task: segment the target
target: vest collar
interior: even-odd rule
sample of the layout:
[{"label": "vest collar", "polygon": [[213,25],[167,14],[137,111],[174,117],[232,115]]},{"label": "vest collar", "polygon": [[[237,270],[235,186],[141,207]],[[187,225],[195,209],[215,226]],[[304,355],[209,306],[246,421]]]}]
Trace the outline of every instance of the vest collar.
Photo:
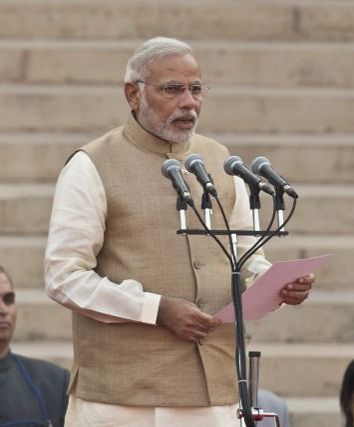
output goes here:
[{"label": "vest collar", "polygon": [[127,120],[125,127],[125,132],[130,142],[139,148],[151,152],[164,155],[173,154],[183,153],[187,151],[191,145],[191,141],[180,143],[172,143],[162,139],[146,131],[137,121],[132,112]]}]

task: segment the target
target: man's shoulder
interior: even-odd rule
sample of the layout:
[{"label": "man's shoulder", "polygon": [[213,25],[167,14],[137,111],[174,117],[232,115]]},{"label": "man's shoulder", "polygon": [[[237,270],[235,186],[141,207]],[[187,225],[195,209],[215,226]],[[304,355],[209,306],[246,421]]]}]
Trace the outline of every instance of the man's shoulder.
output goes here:
[{"label": "man's shoulder", "polygon": [[110,142],[120,138],[122,134],[124,127],[125,126],[121,126],[114,128],[92,140],[83,145],[80,149],[81,150],[86,151],[90,151],[103,146]]},{"label": "man's shoulder", "polygon": [[60,366],[48,361],[40,359],[32,358],[16,354],[13,356],[23,365],[26,370],[33,372],[39,372],[43,375],[49,375],[52,377],[54,376],[58,378],[68,378],[69,374],[68,370]]},{"label": "man's shoulder", "polygon": [[98,156],[107,151],[107,146],[110,144],[120,146],[120,144],[116,144],[125,138],[122,137],[124,128],[124,126],[120,126],[111,130],[96,138],[83,144],[83,145],[72,152],[64,164],[68,164],[75,155],[80,152],[85,152],[92,160]]},{"label": "man's shoulder", "polygon": [[77,153],[81,152],[85,152],[87,154],[91,157],[95,152],[100,152],[104,149],[105,145],[113,140],[116,140],[122,132],[123,126],[115,128],[96,138],[83,144],[82,146],[74,150],[66,160],[65,165],[67,165]]}]

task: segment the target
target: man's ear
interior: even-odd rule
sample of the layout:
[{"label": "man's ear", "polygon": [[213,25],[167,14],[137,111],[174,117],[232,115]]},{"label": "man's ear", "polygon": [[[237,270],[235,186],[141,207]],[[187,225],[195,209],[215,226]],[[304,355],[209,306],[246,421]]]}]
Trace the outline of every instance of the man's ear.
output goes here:
[{"label": "man's ear", "polygon": [[125,96],[132,110],[134,111],[138,110],[140,104],[141,94],[138,84],[135,84],[131,82],[126,82],[124,85],[124,90]]}]

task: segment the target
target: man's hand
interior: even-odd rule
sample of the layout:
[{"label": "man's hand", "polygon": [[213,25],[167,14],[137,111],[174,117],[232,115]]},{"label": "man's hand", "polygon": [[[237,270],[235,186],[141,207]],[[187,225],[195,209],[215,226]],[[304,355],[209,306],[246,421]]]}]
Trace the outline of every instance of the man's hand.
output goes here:
[{"label": "man's hand", "polygon": [[205,313],[201,312],[198,307],[194,304],[185,300],[161,296],[161,298],[157,320],[157,324],[167,328],[179,337],[183,339],[196,342],[207,338],[207,334],[220,326],[222,322]]},{"label": "man's hand", "polygon": [[280,291],[280,295],[282,299],[282,303],[293,305],[297,305],[302,303],[309,295],[310,290],[315,280],[314,274],[310,274],[310,275],[302,277],[298,279],[294,282],[286,284]]}]

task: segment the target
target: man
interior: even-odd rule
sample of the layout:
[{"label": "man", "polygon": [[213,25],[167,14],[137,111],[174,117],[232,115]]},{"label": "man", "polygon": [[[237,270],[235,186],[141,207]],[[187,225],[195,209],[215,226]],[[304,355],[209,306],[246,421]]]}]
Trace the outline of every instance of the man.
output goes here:
[{"label": "man", "polygon": [[[174,39],[158,37],[145,42],[128,61],[125,79],[124,92],[132,111],[125,125],[88,144],[72,156],[62,172],[57,184],[46,255],[46,282],[49,296],[73,311],[74,360],[66,426],[178,426],[236,426],[234,412],[236,400],[233,325],[221,325],[212,315],[230,302],[230,271],[228,260],[217,245],[206,236],[177,236],[176,196],[169,182],[160,173],[161,164],[169,157],[183,162],[190,153],[200,153],[214,179],[232,228],[249,228],[251,222],[245,188],[242,181],[226,175],[221,167],[228,154],[226,148],[210,139],[194,133],[207,87],[202,83],[200,70],[189,45]],[[297,305],[306,298],[314,278],[310,276],[282,289],[283,302]],[[242,273],[242,287],[251,282],[255,275],[270,267],[260,251],[246,263]],[[202,189],[193,177],[186,173],[185,178],[196,201],[202,194]],[[250,237],[240,237],[237,244],[240,257],[254,241]],[[217,211],[213,217],[213,228],[225,228],[221,216]],[[187,219],[190,228],[200,227],[190,211]]]},{"label": "man", "polygon": [[341,386],[340,393],[340,405],[342,413],[345,418],[345,427],[354,427],[354,360],[352,360],[347,367],[344,373]]},{"label": "man", "polygon": [[[291,427],[290,418],[287,406],[285,400],[268,390],[263,389],[259,389],[258,394],[258,406],[265,412],[272,412],[278,415],[280,424],[281,427]],[[274,427],[274,418],[266,417],[262,421],[257,422],[257,427]]]},{"label": "man", "polygon": [[11,279],[4,269],[0,265],[0,397],[0,426],[28,426],[35,427],[46,426],[59,427],[64,425],[64,418],[67,406],[66,390],[69,382],[69,372],[49,362],[32,359],[14,354],[10,349],[10,344],[15,327],[16,317],[15,295]]}]

